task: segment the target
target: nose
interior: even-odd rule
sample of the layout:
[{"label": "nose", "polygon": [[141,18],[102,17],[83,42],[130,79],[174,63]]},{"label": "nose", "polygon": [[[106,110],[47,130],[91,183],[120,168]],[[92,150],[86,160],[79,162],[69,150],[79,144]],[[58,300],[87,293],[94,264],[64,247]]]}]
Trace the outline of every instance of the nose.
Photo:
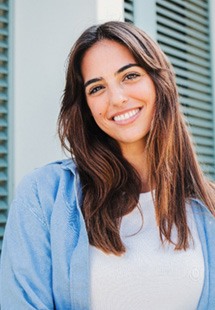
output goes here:
[{"label": "nose", "polygon": [[124,104],[128,101],[128,98],[123,88],[119,84],[118,86],[112,87],[109,90],[109,103],[114,106],[120,106]]}]

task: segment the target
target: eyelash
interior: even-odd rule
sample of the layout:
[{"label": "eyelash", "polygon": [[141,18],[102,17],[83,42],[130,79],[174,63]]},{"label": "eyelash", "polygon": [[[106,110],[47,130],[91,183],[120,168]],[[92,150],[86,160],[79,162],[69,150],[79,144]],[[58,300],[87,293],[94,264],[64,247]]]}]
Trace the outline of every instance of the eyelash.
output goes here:
[{"label": "eyelash", "polygon": [[126,80],[133,80],[140,76],[140,74],[138,73],[130,73],[126,75],[124,79],[124,80],[128,79]]},{"label": "eyelash", "polygon": [[[140,76],[140,74],[136,73],[130,73],[126,75],[123,80],[133,80]],[[91,89],[90,88],[89,95],[92,95],[96,93],[105,87],[101,85],[97,85],[99,86],[96,86]]]},{"label": "eyelash", "polygon": [[96,93],[100,90],[104,88],[102,85],[100,86],[96,86],[91,89],[90,88],[89,94],[91,95]]}]

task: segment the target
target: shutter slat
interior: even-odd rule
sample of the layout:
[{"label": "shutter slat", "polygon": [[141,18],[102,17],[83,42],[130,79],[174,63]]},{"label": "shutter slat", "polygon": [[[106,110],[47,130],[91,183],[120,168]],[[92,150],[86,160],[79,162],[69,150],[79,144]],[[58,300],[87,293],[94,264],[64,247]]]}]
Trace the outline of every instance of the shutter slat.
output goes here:
[{"label": "shutter slat", "polygon": [[191,20],[198,25],[203,25],[204,27],[208,27],[209,24],[207,19],[203,16],[198,14],[194,14],[188,10],[179,6],[180,3],[177,3],[177,5],[171,3],[171,2],[163,0],[157,0],[157,7],[159,14],[165,14],[165,16],[170,17],[174,20],[176,20],[182,23],[182,24],[189,19],[190,22]]},{"label": "shutter slat", "polygon": [[203,128],[201,128],[193,126],[191,127],[190,125],[189,128],[191,132],[192,135],[195,136],[199,136],[213,139],[213,132],[210,130]]},{"label": "shutter slat", "polygon": [[7,127],[7,121],[4,119],[0,118],[0,127]]},{"label": "shutter slat", "polygon": [[0,224],[5,224],[7,219],[7,216],[5,214],[1,214],[0,212]]},{"label": "shutter slat", "polygon": [[124,1],[124,9],[130,12],[134,11],[133,10],[133,3],[131,2],[126,1],[125,3]]},{"label": "shutter slat", "polygon": [[213,180],[214,178],[214,173],[212,172],[213,170],[213,165],[209,165],[204,163],[202,163],[202,169],[205,174],[210,178]]},{"label": "shutter slat", "polygon": [[185,25],[180,25],[176,20],[175,22],[162,17],[158,15],[157,18],[158,30],[160,25],[163,25],[170,28],[180,32],[183,34],[193,35],[195,38],[196,33],[200,32],[201,33],[205,35],[208,35],[209,33],[208,29],[203,27],[201,27],[198,25],[194,25],[191,21],[189,26],[186,20],[187,25],[187,29]]},{"label": "shutter slat", "polygon": [[196,33],[195,36],[178,32],[175,31],[167,27],[160,25],[158,31],[158,36],[161,33],[165,34],[169,37],[172,37],[179,40],[184,41],[189,43],[189,41],[194,39],[195,41],[198,40],[205,43],[209,44],[209,38],[204,35],[200,33]]},{"label": "shutter slat", "polygon": [[4,232],[4,226],[0,226],[0,238],[3,238]]},{"label": "shutter slat", "polygon": [[[190,4],[191,2],[193,6],[199,6],[199,7],[204,9],[208,11],[208,3],[201,0],[189,0]],[[183,0],[183,4],[184,3],[188,0]],[[175,0],[173,1],[177,1],[179,0]]]},{"label": "shutter slat", "polygon": [[7,0],[7,4],[3,3],[0,4],[0,10],[4,11],[8,11],[8,2]]},{"label": "shutter slat", "polygon": [[178,90],[179,88],[179,94],[181,95],[185,95],[191,98],[197,99],[202,101],[210,103],[211,101],[211,96],[206,94],[204,94],[200,92],[189,90],[185,88],[184,88],[179,85]]},{"label": "shutter slat", "polygon": [[7,24],[8,23],[8,19],[6,17],[2,16],[0,16],[0,22],[3,23]]},{"label": "shutter slat", "polygon": [[131,14],[126,12],[124,15],[125,19],[125,21],[133,22],[133,20],[131,18]]},{"label": "shutter slat", "polygon": [[0,79],[0,87],[7,87],[8,83],[4,80]]},{"label": "shutter slat", "polygon": [[6,94],[0,93],[0,100],[8,101],[7,100],[8,98]]},{"label": "shutter slat", "polygon": [[[196,71],[198,72],[197,77],[199,77],[199,73],[200,73],[198,69],[199,66],[207,71],[206,71],[207,73],[210,68],[209,67],[209,62],[193,56],[192,59],[186,61],[172,56],[170,54],[169,57],[170,62],[171,60],[172,65],[180,69],[181,67],[182,71],[182,76],[187,75],[187,73],[189,73],[189,71],[196,72]],[[208,78],[206,82],[207,85],[211,85],[211,80]],[[197,64],[199,63],[199,65],[198,67]],[[199,80],[198,78],[197,81]],[[187,71],[188,69],[188,72]]]},{"label": "shutter slat", "polygon": [[124,2],[124,19],[125,21],[134,23],[134,4],[133,0],[127,0],[125,1]]},{"label": "shutter slat", "polygon": [[213,139],[211,139],[204,137],[204,138],[197,136],[195,136],[194,140],[193,138],[194,143],[198,143],[198,145],[202,145],[203,147],[205,146],[209,146],[210,146],[210,148],[213,143]]},{"label": "shutter slat", "polygon": [[4,197],[7,196],[7,192],[5,188],[0,187],[0,197]]},{"label": "shutter slat", "polygon": [[[165,8],[163,11],[164,14],[169,11],[173,11],[174,13],[172,14],[178,13],[179,17],[180,15],[184,18],[187,18],[193,20],[198,23],[200,23],[203,25],[208,26],[207,14],[206,11],[202,10],[199,10],[194,12],[188,9],[185,9],[185,8],[182,3],[171,3],[170,1],[158,0],[157,0],[158,10],[159,13],[161,13],[162,7]],[[175,17],[174,15],[173,18]]]},{"label": "shutter slat", "polygon": [[200,91],[202,91],[204,93],[209,93],[211,98],[211,88],[210,86],[202,85],[198,83],[192,81],[188,79],[184,79],[179,77],[176,77],[176,81],[178,85],[183,86],[189,89]]},{"label": "shutter slat", "polygon": [[7,180],[7,176],[6,173],[2,172],[0,172],[0,181],[6,181]]},{"label": "shutter slat", "polygon": [[[177,74],[179,76],[183,78],[195,81],[201,83],[199,84],[204,84],[207,86],[211,86],[211,80],[209,75],[207,76],[201,76],[201,74],[196,66],[193,67],[192,65],[187,62],[184,62],[184,66],[182,70],[181,68],[177,67],[178,66],[178,62],[179,62],[183,63],[179,60],[177,61],[172,61],[173,65],[177,65],[175,67],[175,71]],[[168,57],[171,59],[172,59],[172,57]]]},{"label": "shutter slat", "polygon": [[212,147],[203,146],[197,145],[196,147],[196,151],[198,154],[210,156],[213,158],[214,151]]},{"label": "shutter slat", "polygon": [[7,211],[8,205],[7,207],[7,203],[3,200],[1,200],[0,203],[0,211],[4,211],[3,212]]},{"label": "shutter slat", "polygon": [[178,49],[183,52],[189,53],[194,55],[202,57],[203,59],[208,58],[209,58],[208,52],[209,48],[209,46],[208,44],[204,44],[200,42],[199,41],[199,46],[194,47],[191,45],[185,44],[185,42],[182,42],[168,37],[163,35],[159,35],[158,38],[158,40],[162,43]]},{"label": "shutter slat", "polygon": [[[186,8],[193,12],[195,15],[195,13],[205,17],[206,18],[208,18],[207,12],[207,6],[204,2],[204,5],[200,7],[198,7],[199,3],[198,4],[198,0],[197,1],[195,0],[194,3],[196,5],[190,4],[187,0],[183,1],[185,0],[181,1],[180,4],[184,6]],[[179,4],[178,0],[171,0],[171,2],[175,3],[177,5]],[[202,10],[202,8],[205,8],[206,10]],[[202,1],[201,4],[203,3]]]},{"label": "shutter slat", "polygon": [[[203,34],[208,35],[209,33],[208,29],[205,27],[201,25],[195,23],[189,20],[182,19],[183,22],[184,20],[184,26],[181,21],[181,23],[180,24],[180,19],[176,17],[175,20],[176,21],[173,21],[162,16],[158,15],[157,18],[157,22],[158,24],[167,25],[172,28],[182,32],[182,34],[185,30],[185,27],[189,27],[187,30],[191,29],[194,35],[197,31],[198,31]],[[195,35],[194,36],[195,38]]]},{"label": "shutter slat", "polygon": [[[166,53],[168,53],[172,55],[177,55],[181,57],[188,58],[192,59],[193,55],[196,56],[203,57],[201,58],[210,60],[209,49],[207,50],[198,49],[188,45],[182,44],[184,45],[178,44],[173,44],[172,40],[170,43],[172,43],[172,47],[168,46],[169,45],[167,42],[163,42],[158,40],[161,47],[161,48],[166,50]],[[168,44],[168,45],[163,44],[165,43]],[[179,49],[181,50],[176,50]]]},{"label": "shutter slat", "polygon": [[211,168],[213,168],[214,162],[214,158],[209,156],[204,155],[204,156],[200,154],[198,154],[198,156],[200,163],[204,164],[202,165],[207,164],[211,164]]},{"label": "shutter slat", "polygon": [[[170,54],[169,56],[168,54],[170,61],[172,61],[173,66],[183,68],[184,72],[184,74],[190,74],[188,73],[193,74],[193,73],[197,75],[197,73],[202,82],[205,81],[208,85],[208,81],[210,80],[210,73],[208,70],[204,69],[201,68],[203,67],[199,67],[189,62],[189,56],[186,62],[186,59],[183,60],[175,57],[172,57]],[[180,53],[176,53],[178,52],[174,53],[177,54],[180,56]],[[177,68],[174,70],[177,71]],[[182,55],[181,57],[183,57]],[[193,76],[195,76],[194,74]]]},{"label": "shutter slat", "polygon": [[193,51],[193,47],[195,47],[203,50],[207,52],[211,49],[210,48],[209,44],[208,44],[196,39],[194,39],[184,35],[184,39],[182,40],[177,40],[175,36],[175,38],[168,37],[166,33],[162,34],[159,30],[158,37],[158,39],[159,41],[183,50],[187,48],[187,44],[189,44],[190,48],[192,48],[192,53]]},{"label": "shutter slat", "polygon": [[1,42],[0,40],[0,48],[4,48],[4,49],[8,48],[8,44],[5,42]]},{"label": "shutter slat", "polygon": [[0,66],[0,73],[3,74],[8,74],[8,72],[7,68]]},{"label": "shutter slat", "polygon": [[8,60],[8,57],[6,55],[0,54],[0,61],[5,62],[9,61]]},{"label": "shutter slat", "polygon": [[5,159],[1,158],[0,159],[0,168],[5,168],[9,165],[7,165],[7,161]]},{"label": "shutter slat", "polygon": [[[201,41],[202,42],[209,43],[209,38],[203,34],[202,34],[199,32],[195,32],[190,29],[184,29],[181,27],[181,31],[178,31],[171,27],[167,24],[161,25],[163,24],[160,24],[157,31],[159,36],[159,33],[163,33],[173,37],[182,39],[184,36],[184,40],[186,40],[189,38],[190,38]],[[182,30],[183,29],[183,32]]]},{"label": "shutter slat", "polygon": [[209,133],[210,131],[210,137],[213,137],[213,124],[204,120],[190,116],[189,117],[189,118],[185,116],[185,118],[187,121],[189,125],[189,126],[193,127],[191,126],[195,126],[201,129],[199,130],[205,130],[205,134],[206,132]]},{"label": "shutter slat", "polygon": [[0,140],[7,140],[7,136],[5,132],[1,131],[0,134]]},{"label": "shutter slat", "polygon": [[213,121],[213,114],[212,116],[211,112],[208,112],[195,109],[189,107],[183,106],[182,111],[183,109],[183,113],[187,116],[188,115],[201,118],[202,119],[204,119],[208,121],[209,119],[209,121]]},{"label": "shutter slat", "polygon": [[189,107],[194,107],[200,110],[205,111],[209,111],[211,114],[211,104],[209,103],[204,103],[203,105],[202,101],[198,101],[200,100],[185,97],[184,98],[182,94],[180,97],[180,102],[184,105],[191,106]]},{"label": "shutter slat", "polygon": [[3,154],[7,154],[7,148],[5,146],[1,145],[0,146],[0,153]]},{"label": "shutter slat", "polygon": [[[199,74],[203,76],[204,77],[210,78],[210,71],[208,70],[204,67],[200,65],[198,67],[198,58],[176,50],[177,49],[170,48],[167,46],[161,44],[162,48],[162,49],[172,61],[173,65],[175,65],[180,66],[180,67]],[[178,60],[177,58],[178,56]]]},{"label": "shutter slat", "polygon": [[0,106],[0,113],[2,114],[6,114],[7,113],[7,109],[3,106]]},{"label": "shutter slat", "polygon": [[5,28],[0,28],[0,35],[4,36],[8,36],[8,30],[4,29]]}]

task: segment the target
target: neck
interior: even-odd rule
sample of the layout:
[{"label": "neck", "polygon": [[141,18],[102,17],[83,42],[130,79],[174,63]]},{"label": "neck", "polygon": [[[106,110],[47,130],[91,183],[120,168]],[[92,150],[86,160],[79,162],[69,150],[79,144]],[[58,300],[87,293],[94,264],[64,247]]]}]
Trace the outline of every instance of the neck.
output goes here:
[{"label": "neck", "polygon": [[143,147],[136,147],[132,145],[131,146],[127,146],[123,148],[122,147],[122,151],[123,155],[126,159],[135,169],[138,173],[141,180],[142,185],[141,192],[147,192],[151,190],[150,187],[148,177],[148,168],[146,155],[145,148]]}]

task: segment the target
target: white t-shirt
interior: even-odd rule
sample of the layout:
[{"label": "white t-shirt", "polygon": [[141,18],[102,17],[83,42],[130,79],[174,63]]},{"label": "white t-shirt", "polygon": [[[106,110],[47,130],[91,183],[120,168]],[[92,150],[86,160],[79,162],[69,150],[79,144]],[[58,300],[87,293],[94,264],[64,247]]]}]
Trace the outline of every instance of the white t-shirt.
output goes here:
[{"label": "white t-shirt", "polygon": [[[144,219],[143,227],[140,230],[142,221],[138,208],[136,208],[130,213],[123,217],[120,230],[122,240],[126,247],[126,253],[120,257],[112,254],[107,254],[91,245],[90,248],[91,295],[91,306],[92,310],[180,310],[196,310],[201,294],[204,280],[204,260],[201,245],[192,211],[189,205],[187,205],[188,224],[194,241],[194,247],[192,244],[188,250],[174,251],[174,246],[168,243],[163,247],[159,235],[159,231],[155,219],[155,212],[151,194],[150,192],[140,194],[140,204]],[[172,232],[173,240],[176,240],[177,233],[175,227]]]}]

